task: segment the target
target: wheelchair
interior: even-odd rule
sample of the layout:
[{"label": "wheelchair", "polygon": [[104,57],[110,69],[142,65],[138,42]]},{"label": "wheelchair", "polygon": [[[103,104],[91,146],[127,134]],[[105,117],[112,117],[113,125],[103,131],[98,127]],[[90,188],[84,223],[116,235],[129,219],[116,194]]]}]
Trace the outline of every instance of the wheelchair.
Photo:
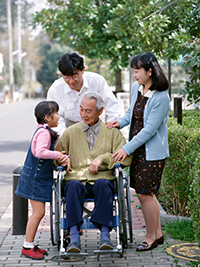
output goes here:
[{"label": "wheelchair", "polygon": [[[132,219],[131,210],[130,193],[128,179],[128,177],[126,173],[122,171],[119,163],[115,163],[115,173],[116,179],[114,180],[114,184],[115,192],[113,196],[113,228],[116,233],[116,247],[112,250],[95,250],[94,254],[98,256],[105,254],[119,254],[121,258],[123,255],[124,249],[128,247],[128,241],[133,244]],[[64,172],[62,166],[57,166],[57,176],[58,177],[54,178],[52,189],[52,201],[50,204],[50,224],[51,242],[53,246],[57,246],[58,251],[60,256],[86,256],[89,254],[83,252],[77,253],[67,253],[66,249],[70,242],[70,236],[66,226],[65,211],[65,198],[63,195],[63,190]],[[85,207],[83,209],[83,223],[81,227],[81,231],[88,229],[98,229],[90,220],[91,211]],[[92,199],[85,199],[85,202],[90,202],[95,201]]]}]

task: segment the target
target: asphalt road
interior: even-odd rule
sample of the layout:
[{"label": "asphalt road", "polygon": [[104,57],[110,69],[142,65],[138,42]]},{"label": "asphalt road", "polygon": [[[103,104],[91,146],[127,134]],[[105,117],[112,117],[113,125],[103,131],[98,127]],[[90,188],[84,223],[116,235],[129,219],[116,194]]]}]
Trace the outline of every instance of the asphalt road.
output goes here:
[{"label": "asphalt road", "polygon": [[13,170],[18,166],[23,164],[29,147],[30,141],[35,130],[37,126],[37,123],[34,114],[34,108],[41,99],[25,99],[19,102],[14,102],[7,104],[0,104],[0,219],[12,200],[13,191],[12,187],[13,179]]}]

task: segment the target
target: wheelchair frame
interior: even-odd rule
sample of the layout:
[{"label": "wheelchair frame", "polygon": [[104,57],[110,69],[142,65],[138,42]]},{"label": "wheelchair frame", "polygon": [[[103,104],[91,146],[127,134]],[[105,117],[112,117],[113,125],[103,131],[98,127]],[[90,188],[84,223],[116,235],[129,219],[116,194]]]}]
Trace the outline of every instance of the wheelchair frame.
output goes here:
[{"label": "wheelchair frame", "polygon": [[[121,170],[119,162],[115,166],[115,177],[116,175],[115,185],[117,192],[113,197],[114,203],[113,208],[114,212],[113,219],[113,227],[116,232],[116,236],[117,244],[115,249],[111,250],[95,250],[94,254],[98,255],[98,257],[103,254],[119,254],[122,258],[124,249],[128,247],[128,241],[133,244],[132,217],[131,212],[130,193],[128,180],[128,176]],[[52,201],[50,204],[50,224],[51,242],[53,246],[57,245],[60,256],[65,256],[63,255],[72,256],[86,256],[89,254],[83,252],[77,253],[68,253],[64,250],[70,242],[69,232],[66,228],[66,220],[64,216],[65,206],[65,197],[62,196],[62,187],[64,176],[63,167],[59,166],[57,168],[58,173],[56,178],[54,178],[52,189]],[[84,222],[80,229],[97,229],[92,223],[89,219],[91,211],[84,207],[84,211],[86,214],[83,218]],[[88,198],[85,202],[94,201]]]}]

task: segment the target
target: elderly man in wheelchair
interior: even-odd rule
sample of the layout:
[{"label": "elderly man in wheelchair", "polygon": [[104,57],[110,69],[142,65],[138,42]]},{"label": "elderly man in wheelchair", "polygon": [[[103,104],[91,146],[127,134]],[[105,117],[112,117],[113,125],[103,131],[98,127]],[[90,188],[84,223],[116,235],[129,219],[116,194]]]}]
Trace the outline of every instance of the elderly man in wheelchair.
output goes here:
[{"label": "elderly man in wheelchair", "polygon": [[[104,101],[100,94],[93,92],[87,92],[83,97],[80,104],[80,113],[82,121],[66,129],[60,138],[54,150],[62,151],[66,151],[66,154],[70,156],[70,169],[65,175],[64,195],[66,198],[66,224],[69,231],[71,240],[66,250],[67,253],[81,253],[81,247],[79,231],[83,221],[82,217],[85,198],[94,198],[94,208],[91,217],[91,222],[101,231],[100,238],[100,243],[99,250],[113,250],[114,247],[110,239],[110,232],[113,227],[113,197],[114,189],[113,185],[116,178],[113,172],[115,162],[112,157],[113,153],[123,146],[126,142],[121,132],[117,128],[108,129],[106,124],[99,118],[103,111]],[[121,165],[124,167],[131,165],[131,156],[127,156]],[[57,166],[60,164],[55,162]]]}]

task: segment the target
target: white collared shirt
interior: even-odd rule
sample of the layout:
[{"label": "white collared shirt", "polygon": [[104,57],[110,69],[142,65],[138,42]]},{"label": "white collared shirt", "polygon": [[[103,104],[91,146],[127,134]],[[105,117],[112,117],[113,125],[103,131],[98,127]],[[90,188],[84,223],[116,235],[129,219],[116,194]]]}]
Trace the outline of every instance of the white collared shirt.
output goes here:
[{"label": "white collared shirt", "polygon": [[97,123],[95,125],[91,126],[88,125],[83,122],[83,130],[85,133],[89,149],[90,149],[90,151],[92,150],[95,144],[100,130],[101,124],[101,120],[99,119]]},{"label": "white collared shirt", "polygon": [[143,89],[144,89],[143,85],[140,85],[139,90],[138,88],[139,93],[140,91],[142,95],[149,98],[153,98],[152,97],[155,92],[155,90],[152,91],[150,90],[149,89],[145,95],[143,93]]},{"label": "white collared shirt", "polygon": [[106,81],[101,75],[91,72],[84,72],[83,76],[83,85],[79,93],[78,92],[70,88],[68,84],[66,84],[63,78],[57,79],[51,86],[48,91],[47,100],[52,100],[57,102],[59,106],[59,116],[60,114],[59,126],[53,130],[56,130],[60,136],[66,128],[82,120],[81,119],[79,112],[80,101],[85,93],[89,91],[95,91],[101,94],[104,100],[105,113],[103,117],[101,115],[101,119],[105,121],[109,121],[119,119],[120,115],[120,110],[118,101],[112,92],[108,85]]}]

